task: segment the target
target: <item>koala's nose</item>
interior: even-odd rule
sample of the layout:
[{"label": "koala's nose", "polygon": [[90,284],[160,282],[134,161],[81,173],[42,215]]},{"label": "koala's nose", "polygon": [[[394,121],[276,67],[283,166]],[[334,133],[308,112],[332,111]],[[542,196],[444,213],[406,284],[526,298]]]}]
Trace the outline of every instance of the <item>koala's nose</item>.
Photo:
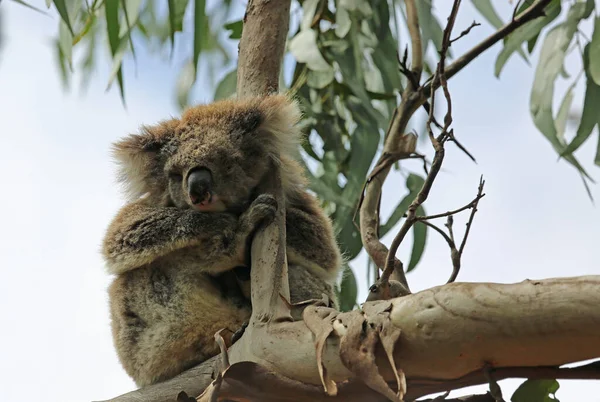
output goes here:
[{"label": "koala's nose", "polygon": [[188,194],[192,203],[195,204],[200,204],[206,201],[210,202],[212,197],[212,176],[210,170],[203,168],[197,168],[190,171],[187,181]]}]

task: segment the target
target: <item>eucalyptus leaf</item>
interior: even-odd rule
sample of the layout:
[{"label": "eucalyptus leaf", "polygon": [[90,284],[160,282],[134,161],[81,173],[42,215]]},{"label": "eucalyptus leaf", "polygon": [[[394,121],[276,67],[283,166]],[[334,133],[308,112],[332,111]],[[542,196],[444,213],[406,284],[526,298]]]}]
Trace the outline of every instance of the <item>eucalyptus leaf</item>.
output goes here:
[{"label": "eucalyptus leaf", "polygon": [[178,105],[181,109],[185,108],[188,104],[190,91],[195,81],[195,64],[192,62],[187,62],[183,67],[178,78],[176,86],[176,93]]},{"label": "eucalyptus leaf", "polygon": [[575,84],[572,84],[568,89],[559,108],[555,121],[555,125],[556,133],[559,142],[564,143],[564,135],[568,116],[574,96],[573,91]]},{"label": "eucalyptus leaf", "polygon": [[69,71],[72,71],[72,47],[73,37],[64,20],[59,21],[59,34],[58,41],[60,48],[62,56],[66,62],[66,66],[68,67]]},{"label": "eucalyptus leaf", "polygon": [[72,26],[67,6],[64,0],[53,0],[53,2],[59,14],[66,25],[70,33],[70,34],[74,36],[74,32]]},{"label": "eucalyptus leaf", "polygon": [[380,230],[380,236],[383,237],[394,227],[407,211],[409,206],[416,197],[424,182],[423,178],[417,175],[410,173],[406,181],[406,186],[410,193],[402,199],[395,208],[385,224],[381,225]]},{"label": "eucalyptus leaf", "polygon": [[331,67],[325,60],[320,52],[316,42],[317,34],[314,30],[308,29],[300,32],[289,42],[289,49],[299,63],[306,63],[309,69],[316,71],[326,71],[331,69]]},{"label": "eucalyptus leaf", "polygon": [[[208,20],[206,14],[206,0],[194,0],[194,29],[193,52],[193,58],[194,72],[198,66],[198,60],[206,42],[208,40],[209,32]],[[195,72],[194,78],[196,74]]]},{"label": "eucalyptus leaf", "polygon": [[[580,123],[575,136],[566,148],[561,152],[561,156],[571,156],[590,136],[596,124],[600,129],[600,86],[596,84],[592,78],[589,67],[586,71],[587,82],[583,107]],[[591,55],[591,44],[588,44],[584,50],[584,66],[591,67],[590,59]]]},{"label": "eucalyptus leaf", "polygon": [[346,264],[342,273],[342,280],[340,286],[340,293],[339,297],[340,311],[344,312],[353,310],[356,305],[356,300],[358,293],[357,282],[354,273],[351,268]]},{"label": "eucalyptus leaf", "polygon": [[312,22],[314,18],[317,8],[322,0],[305,0],[302,4],[303,14],[302,19],[300,25],[300,30],[306,30],[311,29]]},{"label": "eucalyptus leaf", "polygon": [[329,68],[331,69],[321,71],[317,71],[309,70],[307,77],[307,83],[310,87],[320,89],[327,87],[334,79],[334,72],[333,68]]},{"label": "eucalyptus leaf", "polygon": [[594,29],[590,44],[589,53],[589,62],[588,67],[590,76],[597,85],[600,85],[600,17],[595,19]]},{"label": "eucalyptus leaf", "polygon": [[348,33],[350,29],[351,25],[351,21],[349,13],[347,9],[341,7],[337,9],[336,16],[336,21],[335,34],[340,38],[344,38]]},{"label": "eucalyptus leaf", "polygon": [[242,20],[238,20],[224,25],[225,29],[230,31],[229,39],[240,39],[242,34],[243,28],[243,22]]},{"label": "eucalyptus leaf", "polygon": [[527,380],[521,384],[513,394],[511,398],[511,402],[560,402],[554,395],[559,388],[559,383],[554,379],[549,380]]},{"label": "eucalyptus leaf", "polygon": [[183,21],[186,9],[190,0],[168,0],[169,23],[171,43],[174,47],[174,36],[175,32],[181,32],[183,29]]},{"label": "eucalyptus leaf", "polygon": [[[556,151],[561,155],[564,150],[564,145],[558,137],[552,113],[552,103],[555,81],[562,68],[566,52],[580,21],[584,14],[585,3],[576,3],[569,11],[565,22],[556,26],[547,34],[541,50],[530,99],[530,109],[535,125],[550,142]],[[589,177],[584,169],[571,154],[564,158],[579,170],[579,172]]]},{"label": "eucalyptus leaf", "polygon": [[26,2],[22,0],[11,0],[14,2],[26,7],[43,14],[47,16],[47,12],[34,6],[33,6]]},{"label": "eucalyptus leaf", "polygon": [[495,76],[498,78],[504,66],[514,52],[521,48],[523,43],[537,37],[543,28],[557,18],[561,11],[561,5],[560,0],[553,0],[547,7],[545,11],[545,16],[536,19],[522,26],[509,35],[504,43],[504,47],[499,54],[496,60],[495,67]]},{"label": "eucalyptus leaf", "polygon": [[[497,13],[492,4],[491,0],[472,0],[473,5],[478,11],[494,28],[498,29],[502,27],[504,23]],[[516,50],[521,57],[529,64],[528,59],[520,45]],[[506,42],[506,38],[504,38],[504,42]]]},{"label": "eucalyptus leaf", "polygon": [[[417,265],[420,261],[424,251],[427,239],[427,231],[428,227],[421,222],[415,222],[412,229],[413,233],[413,245],[410,259],[409,264],[406,270],[407,273],[412,271]],[[423,207],[419,206],[417,209],[417,213],[420,217],[426,215]]]},{"label": "eucalyptus leaf", "polygon": [[228,98],[232,96],[236,92],[237,80],[237,69],[235,69],[227,74],[219,83],[216,88],[214,98],[215,101]]}]

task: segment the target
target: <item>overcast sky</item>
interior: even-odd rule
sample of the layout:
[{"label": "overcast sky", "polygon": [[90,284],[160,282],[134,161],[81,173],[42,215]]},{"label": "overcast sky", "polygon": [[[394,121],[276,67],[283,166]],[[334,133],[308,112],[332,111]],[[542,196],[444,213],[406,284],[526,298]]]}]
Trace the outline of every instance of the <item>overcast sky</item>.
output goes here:
[{"label": "overcast sky", "polygon": [[[36,397],[58,402],[104,400],[135,388],[118,362],[111,340],[106,289],[111,279],[106,273],[99,251],[105,228],[124,201],[114,178],[115,168],[109,156],[110,143],[144,125],[178,114],[171,95],[180,65],[158,60],[137,49],[138,67],[126,66],[127,110],[122,107],[116,88],[105,93],[108,65],[99,69],[86,95],[62,91],[50,39],[56,34],[57,14],[46,17],[4,0],[0,7],[6,43],[0,57],[0,168],[4,189],[0,202],[0,321],[0,401],[23,402]],[[510,60],[499,81],[493,77],[493,64],[500,47],[496,45],[449,83],[453,98],[455,133],[479,161],[476,166],[449,143],[445,164],[425,206],[431,214],[460,206],[474,197],[480,174],[485,176],[487,195],[481,202],[463,260],[459,281],[517,282],[524,279],[599,274],[600,211],[592,205],[574,168],[558,160],[549,144],[532,124],[528,104],[534,70],[517,57]],[[408,276],[413,292],[444,283],[451,269],[448,249],[442,239],[430,234],[426,253],[419,267]],[[561,401],[600,400],[598,382],[562,381],[558,396]],[[384,189],[383,215],[389,214],[404,185],[401,175],[390,175]],[[492,31],[485,23],[453,46],[457,55]],[[592,164],[597,136],[577,154],[596,180],[600,178],[599,169]],[[366,258],[363,253],[352,263],[360,283],[360,301],[366,296]],[[455,27],[460,32],[478,17],[469,2],[465,2]],[[194,94],[194,103],[211,101],[213,93],[200,86]],[[521,380],[502,382],[505,396],[509,397]],[[566,68],[575,76],[578,57],[575,53]],[[443,19],[448,13],[448,2],[438,2]],[[410,250],[410,241],[399,252],[406,259]],[[577,88],[576,105],[581,105],[582,85]],[[596,200],[600,199],[600,186],[591,187]],[[507,1],[502,4],[505,18],[509,11]],[[456,228],[463,227],[463,220],[457,220]],[[474,390],[460,390],[455,396]],[[385,241],[390,243],[394,229]]]}]

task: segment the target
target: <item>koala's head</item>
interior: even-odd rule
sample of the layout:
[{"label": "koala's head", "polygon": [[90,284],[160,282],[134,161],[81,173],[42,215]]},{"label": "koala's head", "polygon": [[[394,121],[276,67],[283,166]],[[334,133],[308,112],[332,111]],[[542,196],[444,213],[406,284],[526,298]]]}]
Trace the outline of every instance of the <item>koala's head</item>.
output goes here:
[{"label": "koala's head", "polygon": [[181,118],[164,121],[155,126],[143,127],[140,134],[134,134],[114,144],[114,154],[121,167],[120,180],[125,183],[130,197],[137,198],[146,194],[153,203],[184,208],[193,208],[204,211],[219,211],[240,209],[249,202],[257,186],[273,166],[281,167],[282,180],[285,191],[296,191],[304,185],[300,167],[294,160],[300,133],[296,125],[300,117],[300,112],[296,104],[282,94],[237,101],[228,100],[194,107],[185,111]]}]

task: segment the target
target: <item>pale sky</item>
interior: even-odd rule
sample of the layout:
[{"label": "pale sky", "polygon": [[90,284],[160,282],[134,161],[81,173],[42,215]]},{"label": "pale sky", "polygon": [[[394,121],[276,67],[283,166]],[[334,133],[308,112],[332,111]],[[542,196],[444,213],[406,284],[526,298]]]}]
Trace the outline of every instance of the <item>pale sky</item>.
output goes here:
[{"label": "pale sky", "polygon": [[[137,48],[138,66],[126,65],[127,111],[122,106],[116,88],[105,92],[109,63],[98,70],[86,94],[63,93],[50,41],[57,31],[57,15],[44,16],[5,0],[1,5],[6,43],[0,57],[0,128],[2,148],[0,163],[5,191],[0,199],[0,271],[3,279],[0,283],[0,401],[23,402],[38,396],[49,402],[105,400],[136,388],[117,361],[111,338],[106,289],[110,281],[99,252],[105,228],[124,201],[114,178],[115,169],[109,155],[110,143],[144,125],[178,114],[172,94],[180,64],[154,59]],[[515,55],[508,63],[499,81],[493,75],[493,64],[500,47],[495,46],[450,82],[453,102],[455,133],[479,161],[476,166],[449,143],[443,172],[439,175],[425,207],[432,214],[461,206],[474,197],[480,174],[484,174],[487,195],[481,202],[463,259],[459,281],[517,282],[524,279],[599,274],[600,211],[589,200],[574,168],[558,160],[554,150],[532,124],[528,103],[534,70]],[[414,292],[444,283],[451,270],[449,252],[444,241],[430,232],[425,257],[408,279]],[[561,401],[600,400],[599,382],[562,380],[557,396]],[[475,19],[484,23],[453,47],[458,55],[492,31],[465,1],[455,27],[459,33]],[[384,189],[383,215],[387,217],[396,201],[403,196],[403,178],[398,174],[390,175]],[[597,138],[597,134],[577,155],[595,179],[600,179],[599,169],[592,164]],[[360,284],[359,300],[366,298],[366,258],[363,252],[352,264]],[[212,101],[212,91],[200,84],[194,94],[194,103]],[[506,400],[522,380],[501,381]],[[484,390],[484,386],[452,392],[451,397]],[[437,2],[444,22],[450,2]],[[577,53],[566,66],[576,76]],[[583,85],[577,86],[575,105],[581,105]],[[410,241],[400,249],[399,257],[408,258]],[[600,200],[600,186],[591,186],[596,200]],[[501,2],[505,19],[509,11],[506,2]],[[455,228],[463,227],[464,220],[456,219]],[[395,231],[384,239],[388,245]],[[30,2],[43,7],[43,0]],[[559,93],[564,93],[564,83],[559,86]],[[417,172],[417,164],[407,166]],[[431,152],[426,143],[421,149]]]}]

